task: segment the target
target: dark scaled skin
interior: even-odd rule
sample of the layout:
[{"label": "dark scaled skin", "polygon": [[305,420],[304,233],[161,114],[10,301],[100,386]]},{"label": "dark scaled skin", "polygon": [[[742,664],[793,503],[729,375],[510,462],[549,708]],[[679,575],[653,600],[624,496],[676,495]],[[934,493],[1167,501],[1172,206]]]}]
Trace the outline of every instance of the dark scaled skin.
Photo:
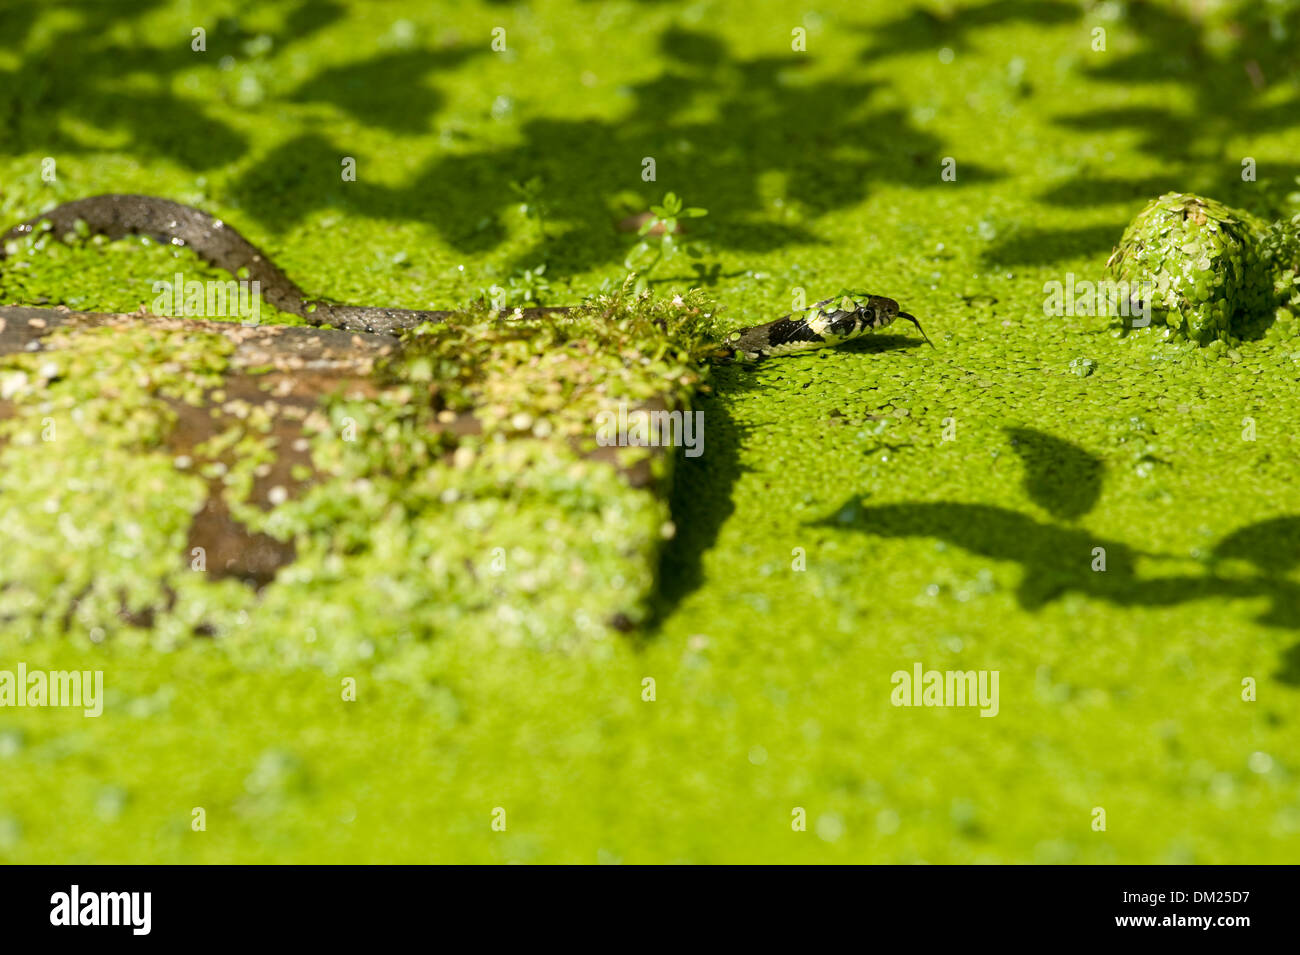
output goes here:
[{"label": "dark scaled skin", "polygon": [[888,297],[847,291],[838,296],[819,302],[806,312],[788,315],[767,324],[752,327],[732,334],[726,343],[724,356],[753,361],[771,356],[795,353],[834,345],[860,337],[868,332],[890,325],[899,317],[912,322],[925,337],[916,318],[900,310],[899,303]]},{"label": "dark scaled skin", "polygon": [[[16,226],[0,237],[0,260],[5,257],[4,245],[47,230],[56,240],[72,234],[98,234],[114,240],[130,235],[145,235],[161,243],[188,247],[206,262],[245,279],[258,282],[264,299],[282,311],[297,315],[315,325],[326,325],[353,331],[387,333],[433,321],[444,321],[456,315],[453,311],[415,310],[347,305],[313,300],[259,249],[234,228],[203,211],[158,197],[110,194],[68,202]],[[554,310],[536,309],[526,314]]]}]

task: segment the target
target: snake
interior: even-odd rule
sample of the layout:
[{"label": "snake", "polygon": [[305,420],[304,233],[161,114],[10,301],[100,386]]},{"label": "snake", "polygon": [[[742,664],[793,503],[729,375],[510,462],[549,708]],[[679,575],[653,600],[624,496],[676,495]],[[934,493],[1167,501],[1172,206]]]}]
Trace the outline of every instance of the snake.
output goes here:
[{"label": "snake", "polygon": [[[0,237],[0,263],[5,259],[7,246],[43,232],[63,242],[73,236],[101,235],[111,240],[138,234],[172,246],[188,248],[210,265],[259,285],[263,299],[281,311],[298,316],[311,325],[372,334],[390,335],[427,323],[454,320],[461,312],[442,310],[418,310],[345,304],[311,297],[266,254],[225,221],[189,205],[150,195],[106,194],[66,202],[14,226]],[[905,312],[894,299],[848,288],[834,296],[765,324],[735,330],[711,352],[717,360],[755,361],[774,356],[794,354],[845,343],[904,318],[914,324],[927,343],[933,346],[915,317]],[[572,306],[551,306],[526,309],[527,318],[567,313]]]}]

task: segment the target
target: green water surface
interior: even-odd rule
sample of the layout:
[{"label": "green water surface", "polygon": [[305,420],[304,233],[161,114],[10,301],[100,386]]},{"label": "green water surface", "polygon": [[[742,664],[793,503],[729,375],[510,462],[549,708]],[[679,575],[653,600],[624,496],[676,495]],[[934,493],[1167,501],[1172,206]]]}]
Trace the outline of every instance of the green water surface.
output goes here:
[{"label": "green water surface", "polygon": [[[907,325],[834,351],[713,369],[702,456],[679,459],[651,619],[639,630],[556,649],[461,626],[425,642],[410,673],[397,649],[404,623],[363,583],[320,593],[301,619],[329,620],[340,643],[383,632],[370,653],[312,663],[295,654],[232,652],[219,640],[93,640],[73,624],[64,635],[0,632],[0,668],[102,668],[109,698],[99,719],[57,709],[0,709],[0,859],[16,862],[1290,862],[1300,848],[1300,486],[1296,485],[1300,344],[1289,312],[1240,346],[1211,354],[1148,329],[1117,336],[1104,316],[1044,314],[1044,283],[1098,277],[1130,217],[1163,191],[1199,192],[1271,218],[1283,214],[1300,168],[1299,6],[1288,4],[1006,2],[858,3],[633,3],[8,2],[0,11],[0,207],[6,226],[67,198],[138,191],[196,204],[238,225],[308,291],[343,301],[416,307],[465,303],[518,270],[546,263],[552,304],[621,283],[634,236],[614,226],[672,190],[710,214],[687,225],[708,251],[697,274],[681,256],[649,276],[664,296],[702,285],[731,328],[758,323],[851,285],[895,298],[924,323],[933,351]],[[63,250],[0,269],[0,300],[132,312],[171,271],[209,277],[188,254],[128,242]],[[999,710],[892,706],[891,673],[925,669],[999,671]],[[133,481],[89,512],[175,522],[199,491],[168,469],[121,462]],[[104,572],[126,578],[166,556],[105,545]],[[545,235],[508,185],[535,176],[544,181]],[[9,533],[2,546],[59,565],[58,550]],[[29,495],[41,472],[0,475],[0,495]],[[193,28],[206,28],[206,53],[191,49]],[[298,642],[290,606],[282,643]]]}]

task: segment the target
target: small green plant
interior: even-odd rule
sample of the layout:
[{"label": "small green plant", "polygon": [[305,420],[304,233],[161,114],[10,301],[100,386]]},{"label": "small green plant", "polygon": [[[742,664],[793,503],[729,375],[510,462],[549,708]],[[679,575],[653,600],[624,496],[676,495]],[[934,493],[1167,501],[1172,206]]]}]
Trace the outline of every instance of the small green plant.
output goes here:
[{"label": "small green plant", "polygon": [[550,292],[550,286],[544,274],[547,266],[543,263],[534,268],[518,270],[509,277],[505,286],[495,284],[479,290],[480,298],[488,303],[492,309],[499,310],[540,305],[543,296]]},{"label": "small green plant", "polygon": [[544,182],[540,177],[534,176],[524,182],[512,181],[508,186],[520,199],[519,211],[527,218],[535,222],[542,242],[547,240],[545,225],[548,207],[542,197],[544,190]]},{"label": "small green plant", "polygon": [[540,304],[542,296],[550,291],[550,286],[544,275],[547,266],[543,263],[532,269],[525,269],[517,272],[509,278],[508,289],[515,302],[530,305]]},{"label": "small green plant", "polygon": [[[637,291],[642,291],[648,284],[646,277],[659,265],[671,261],[677,254],[683,252],[696,260],[704,255],[704,246],[678,233],[678,219],[703,217],[708,214],[706,209],[698,207],[685,207],[681,199],[673,192],[668,192],[660,205],[651,205],[651,217],[644,222],[637,233],[642,239],[629,253],[624,262],[625,267],[630,271],[638,274]],[[654,241],[648,238],[657,228],[658,234]]]}]

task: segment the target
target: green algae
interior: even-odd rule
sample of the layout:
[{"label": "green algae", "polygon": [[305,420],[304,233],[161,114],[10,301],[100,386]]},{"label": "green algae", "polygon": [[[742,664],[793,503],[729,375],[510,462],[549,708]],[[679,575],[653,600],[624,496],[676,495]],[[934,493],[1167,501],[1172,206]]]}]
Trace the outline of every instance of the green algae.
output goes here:
[{"label": "green algae", "polygon": [[[385,384],[374,397],[330,393],[301,423],[312,454],[305,490],[292,501],[283,487],[275,500],[254,499],[254,481],[272,467],[279,441],[268,406],[224,399],[230,342],[216,334],[114,328],[52,334],[44,351],[5,358],[0,379],[17,412],[5,422],[5,524],[31,547],[10,549],[0,594],[0,617],[14,630],[39,634],[75,633],[139,642],[141,624],[163,643],[201,632],[248,665],[340,667],[375,657],[400,672],[406,650],[460,629],[500,643],[579,650],[645,618],[659,546],[672,531],[667,506],[651,485],[667,486],[669,457],[650,448],[630,448],[613,460],[595,460],[595,421],[600,411],[620,403],[680,409],[701,383],[694,355],[714,335],[708,302],[696,292],[669,303],[647,294],[596,298],[569,315],[530,320],[467,312],[447,324],[421,326],[378,377]],[[201,477],[215,484],[223,504],[245,528],[294,545],[294,561],[257,595],[195,573],[186,548],[186,529],[205,498]],[[176,416],[168,401],[213,406],[214,433],[181,457],[167,451]],[[649,469],[639,488],[630,486],[628,474],[640,462]],[[474,425],[463,434],[444,426],[462,414]],[[130,489],[129,506],[120,511],[112,502],[122,486]]]},{"label": "green algae", "polygon": [[1149,287],[1149,302],[1168,328],[1204,346],[1215,340],[1235,343],[1248,327],[1271,315],[1274,280],[1270,260],[1261,247],[1267,227],[1261,219],[1199,196],[1170,193],[1155,199],[1133,219],[1110,263],[1118,280],[1134,288]]},{"label": "green algae", "polygon": [[[504,183],[540,173],[548,179],[551,301],[575,301],[614,275],[627,246],[601,201],[625,189],[640,209],[670,187],[708,206],[718,268],[711,291],[735,328],[789,312],[792,293],[863,285],[916,313],[939,348],[932,354],[887,334],[832,352],[713,372],[703,457],[677,461],[656,628],[638,642],[608,636],[573,654],[500,644],[491,628],[452,627],[424,643],[404,639],[383,602],[343,574],[276,612],[282,631],[259,629],[249,586],[194,577],[210,609],[228,606],[226,637],[139,646],[149,630],[126,625],[103,643],[2,630],[2,656],[41,666],[103,665],[111,698],[100,722],[52,711],[0,711],[0,855],[18,861],[1288,862],[1300,844],[1296,776],[1297,623],[1294,574],[1296,306],[1283,304],[1262,336],[1216,351],[1149,333],[1111,339],[1096,316],[1044,319],[1043,282],[1097,270],[1147,197],[1176,186],[1257,210],[1253,183],[1226,189],[1241,154],[1283,173],[1300,144],[1285,117],[1287,60],[1254,31],[1211,33],[1211,23],[1241,19],[1231,3],[1194,20],[1172,3],[1146,7],[1178,28],[1171,38],[1127,8],[950,4],[940,17],[913,17],[891,5],[774,6],[761,30],[743,5],[607,3],[597,14],[572,6],[359,5],[285,36],[289,8],[215,3],[237,26],[231,64],[159,55],[127,85],[103,90],[95,34],[121,47],[189,33],[194,15],[165,5],[101,30],[46,21],[25,43],[84,51],[85,79],[39,69],[15,45],[0,49],[0,113],[9,121],[0,189],[15,221],[63,197],[109,191],[159,192],[227,214],[309,290],[341,300],[422,307],[468,302],[481,285],[544,257]],[[418,570],[405,551],[442,552],[385,517],[390,485],[347,488],[343,513],[301,514],[307,492],[265,513],[354,571],[353,546],[405,587]],[[80,249],[12,297],[128,311],[149,300],[147,278],[176,270],[167,249],[124,293],[106,250]],[[918,660],[929,666],[1002,670],[1001,715],[890,708],[888,673]],[[411,459],[337,441],[346,401],[311,442],[313,473]],[[60,185],[38,180],[52,103],[79,117],[59,154]],[[158,461],[157,475],[174,494],[179,526],[202,485]],[[367,88],[388,69],[411,81],[401,117]],[[498,24],[508,28],[514,60],[471,51]],[[491,486],[490,520],[536,523]],[[809,53],[791,55],[776,22],[808,26]],[[654,190],[636,177],[644,143],[662,160]],[[111,822],[94,809],[108,790],[129,795]],[[337,184],[339,155],[359,156],[360,181]],[[1111,52],[1089,52],[1085,27],[1106,26]],[[1271,86],[1253,92],[1241,63],[1257,61]],[[1092,545],[1109,548],[1109,579],[1090,570]],[[360,414],[396,415],[389,401],[355,400]],[[1036,458],[1007,429],[1047,436]],[[254,58],[239,46],[263,32],[275,43]],[[254,89],[275,122],[236,104]],[[37,502],[26,481],[6,470],[6,487]],[[945,155],[958,159],[955,183],[937,178]],[[358,678],[357,702],[339,699],[344,676]],[[507,832],[489,829],[494,806],[509,810]],[[207,832],[191,830],[192,807],[208,808]],[[335,549],[314,528],[348,527]],[[1093,807],[1107,808],[1108,831],[1090,829]],[[793,807],[807,810],[807,832],[791,831]],[[699,284],[685,271],[656,289]],[[448,553],[471,549],[456,526]],[[420,499],[411,510],[440,533]]]},{"label": "green algae", "polygon": [[[10,632],[57,637],[72,631],[98,641],[128,632],[139,645],[139,625],[158,623],[158,629],[145,637],[165,645],[199,626],[206,597],[191,601],[193,577],[181,562],[189,521],[206,494],[201,481],[177,471],[163,445],[176,417],[170,401],[195,404],[222,379],[231,345],[218,335],[180,332],[165,337],[104,328],[52,334],[46,351],[5,357],[0,377],[15,414],[0,422],[2,490],[0,497],[5,525],[21,546],[6,548],[0,579],[0,618]],[[163,621],[155,611],[170,605],[172,618]]]},{"label": "green algae", "polygon": [[[130,237],[109,243],[100,235],[84,241],[75,235],[66,243],[47,234],[36,233],[10,245],[0,276],[0,302],[66,306],[70,309],[127,313],[143,309],[157,315],[171,315],[172,309],[154,309],[160,297],[156,282],[174,283],[178,273],[184,282],[230,282],[230,274],[204,264],[188,250],[160,244],[147,237]],[[300,325],[307,324],[301,317],[281,311],[262,301],[259,319],[266,323]],[[235,321],[242,319],[237,315],[199,313],[196,317]]]}]

